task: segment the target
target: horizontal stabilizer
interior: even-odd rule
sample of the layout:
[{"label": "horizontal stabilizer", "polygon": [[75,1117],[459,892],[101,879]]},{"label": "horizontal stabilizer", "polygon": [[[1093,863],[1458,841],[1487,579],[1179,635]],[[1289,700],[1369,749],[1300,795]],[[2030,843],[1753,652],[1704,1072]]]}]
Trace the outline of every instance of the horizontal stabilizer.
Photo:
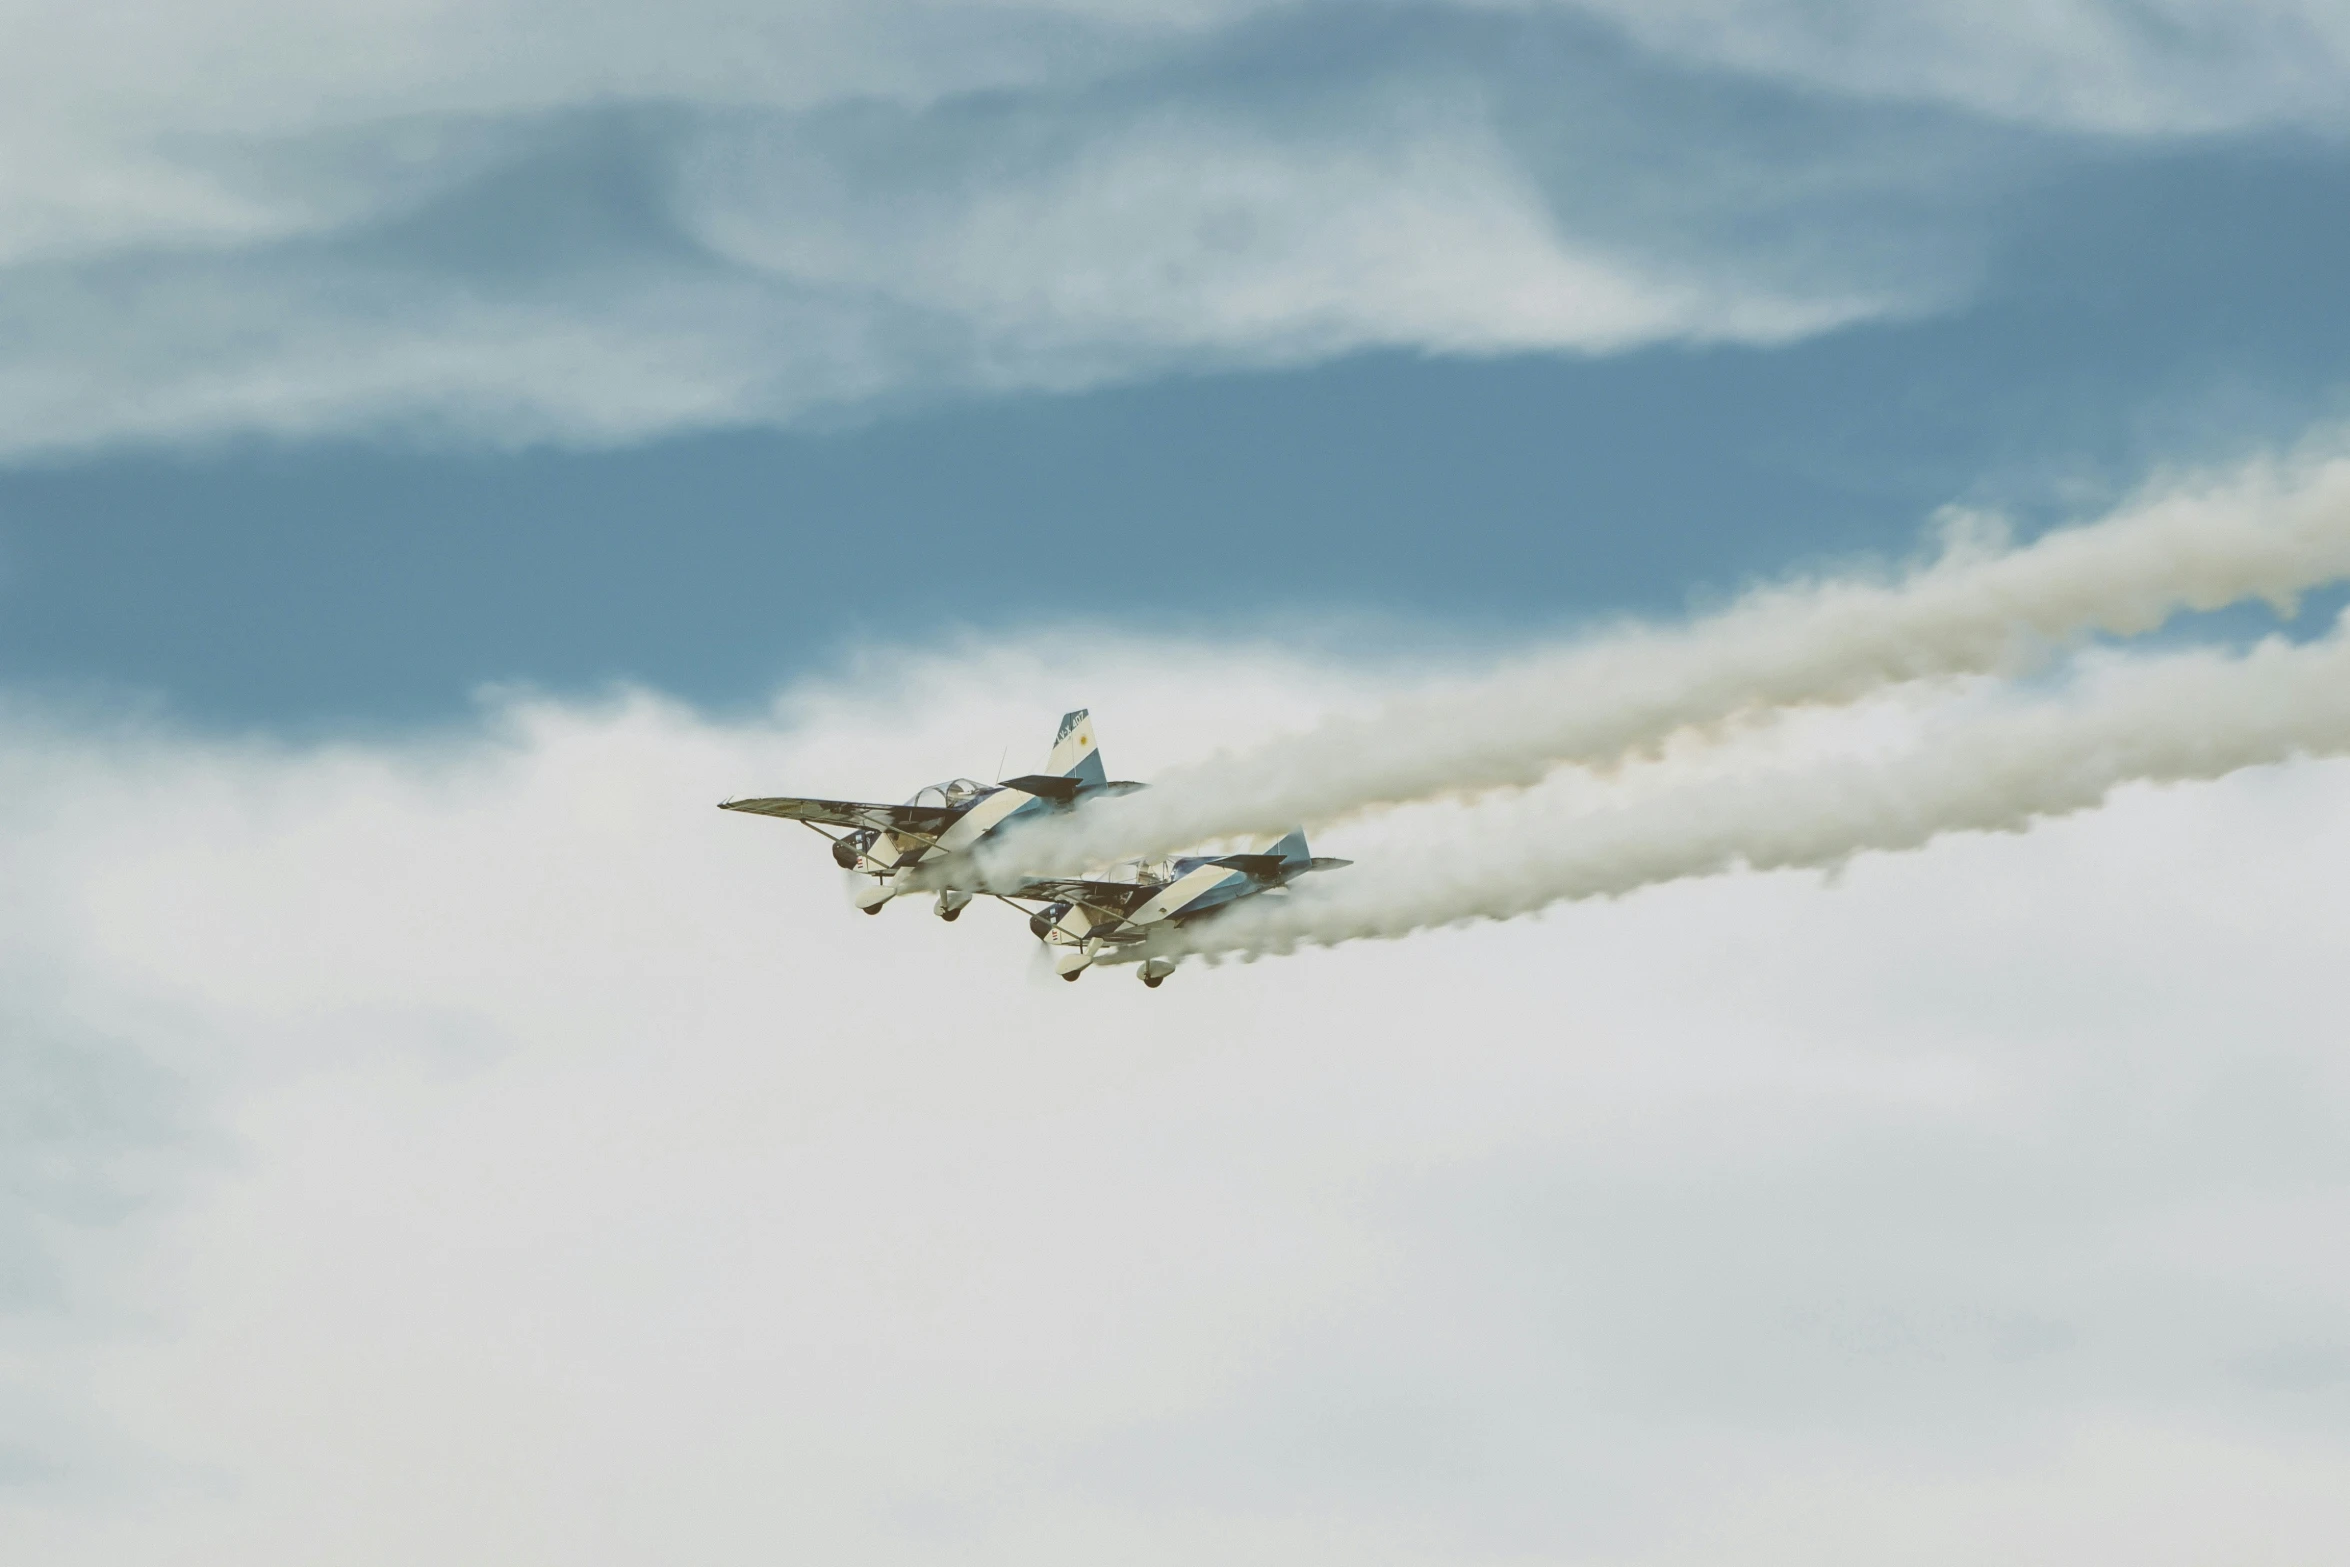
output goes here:
[{"label": "horizontal stabilizer", "polygon": [[1271,852],[1253,854],[1235,854],[1218,857],[1213,863],[1242,872],[1260,880],[1273,880],[1285,876],[1340,868],[1353,864],[1351,860],[1330,857],[1294,858]]},{"label": "horizontal stabilizer", "polygon": [[1084,785],[1078,778],[1044,775],[1025,775],[1000,781],[1003,786],[1060,803],[1074,802]]},{"label": "horizontal stabilizer", "polygon": [[1124,780],[1090,785],[1081,778],[1046,775],[1025,775],[1000,781],[1001,785],[1065,805],[1082,797],[1126,794],[1147,787],[1138,782]]}]

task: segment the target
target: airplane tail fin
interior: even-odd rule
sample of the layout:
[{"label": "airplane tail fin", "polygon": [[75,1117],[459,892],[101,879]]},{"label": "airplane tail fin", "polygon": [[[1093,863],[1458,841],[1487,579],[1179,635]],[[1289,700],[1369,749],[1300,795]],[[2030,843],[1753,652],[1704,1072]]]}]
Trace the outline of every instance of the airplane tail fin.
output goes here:
[{"label": "airplane tail fin", "polygon": [[1348,859],[1314,856],[1309,849],[1304,828],[1294,830],[1265,851],[1261,858],[1277,862],[1284,875],[1291,876],[1308,871],[1327,871],[1346,867],[1354,863]]},{"label": "airplane tail fin", "polygon": [[1045,768],[1046,774],[1075,780],[1081,788],[1100,788],[1108,783],[1107,773],[1095,740],[1088,709],[1080,709],[1066,714],[1061,722],[1054,746]]}]

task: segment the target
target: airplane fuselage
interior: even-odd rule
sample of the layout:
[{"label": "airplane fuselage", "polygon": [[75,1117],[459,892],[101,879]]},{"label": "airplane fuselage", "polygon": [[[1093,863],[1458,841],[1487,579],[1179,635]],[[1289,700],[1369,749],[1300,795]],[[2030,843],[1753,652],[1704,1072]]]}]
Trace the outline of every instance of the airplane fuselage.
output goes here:
[{"label": "airplane fuselage", "polygon": [[1174,878],[1126,918],[1129,925],[1143,927],[1166,922],[1179,922],[1250,895],[1286,884],[1289,874],[1263,878],[1210,861],[1179,860],[1173,865]]},{"label": "airplane fuselage", "polygon": [[[954,813],[950,826],[934,837],[883,830],[858,835],[859,851],[853,869],[886,876],[969,851],[991,832],[1020,816],[1053,808],[1054,803],[1011,786],[984,787],[964,803],[941,807]],[[946,785],[923,791],[909,804],[926,804],[925,797],[942,793]]]}]

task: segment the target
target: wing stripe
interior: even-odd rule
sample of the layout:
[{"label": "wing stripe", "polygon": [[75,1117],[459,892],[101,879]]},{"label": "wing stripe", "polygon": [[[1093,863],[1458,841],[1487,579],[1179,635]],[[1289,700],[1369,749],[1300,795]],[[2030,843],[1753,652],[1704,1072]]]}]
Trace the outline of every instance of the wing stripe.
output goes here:
[{"label": "wing stripe", "polygon": [[946,830],[961,813],[938,808],[785,797],[767,797],[721,802],[720,809],[853,828],[866,828],[935,837]]},{"label": "wing stripe", "polygon": [[1161,889],[1151,884],[1059,879],[1034,881],[1023,885],[1014,898],[1079,904],[1123,917]]}]

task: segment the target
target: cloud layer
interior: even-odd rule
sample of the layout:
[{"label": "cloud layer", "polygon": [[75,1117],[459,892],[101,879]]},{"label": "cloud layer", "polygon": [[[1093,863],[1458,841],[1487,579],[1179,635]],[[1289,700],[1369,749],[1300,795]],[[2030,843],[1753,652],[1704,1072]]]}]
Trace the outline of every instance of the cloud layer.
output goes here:
[{"label": "cloud layer", "polygon": [[2329,119],[2341,97],[2341,38],[2320,10],[2175,7],[2167,31],[2118,6],[2022,7],[2003,28],[1932,7],[1899,26],[1774,5],[1291,8],[1250,5],[696,5],[661,17],[510,2],[453,13],[409,0],[323,16],[288,6],[16,3],[0,92],[0,454],[365,429],[468,442],[607,442],[970,391],[1074,387],[1192,368],[1293,364],[1358,350],[1607,352],[1652,343],[1773,343],[1963,294],[1986,236],[1982,205],[2080,130],[2160,135]]},{"label": "cloud layer", "polygon": [[2338,130],[2342,123],[2341,82],[2350,65],[2350,21],[2323,0],[2003,0],[1990,4],[1933,3],[1896,7],[1780,0],[1564,0],[1582,12],[1608,16],[1650,45],[1670,53],[1839,91],[1947,103],[2005,119],[2127,135],[2172,134],[2286,125]]},{"label": "cloud layer", "polygon": [[2350,1281],[2324,1245],[2350,1196],[2332,981],[2350,811],[2342,767],[2310,763],[2119,800],[2102,815],[1853,864],[1841,882],[1742,874],[1405,944],[1185,973],[1156,993],[1112,975],[1038,983],[1018,921],[982,907],[951,929],[909,907],[855,919],[814,840],[708,808],[747,786],[887,794],[1046,739],[1052,713],[1090,699],[1120,772],[1154,775],[1247,726],[1365,702],[1365,677],[1305,662],[1138,644],[1105,650],[1084,693],[1018,653],[795,691],[770,720],[720,725],[652,699],[492,705],[477,726],[408,741],[287,748],[10,716],[8,964],[48,983],[13,1000],[11,1070],[79,1114],[41,1156],[84,1185],[143,1169],[129,1218],[18,1187],[8,1245],[53,1281],[4,1319],[9,1465],[0,1526],[25,1561],[768,1561],[777,1551],[864,1561],[1871,1562],[1896,1537],[1927,1561],[2204,1560],[2253,1540],[2288,1560],[2336,1555],[2350,1419]]}]

